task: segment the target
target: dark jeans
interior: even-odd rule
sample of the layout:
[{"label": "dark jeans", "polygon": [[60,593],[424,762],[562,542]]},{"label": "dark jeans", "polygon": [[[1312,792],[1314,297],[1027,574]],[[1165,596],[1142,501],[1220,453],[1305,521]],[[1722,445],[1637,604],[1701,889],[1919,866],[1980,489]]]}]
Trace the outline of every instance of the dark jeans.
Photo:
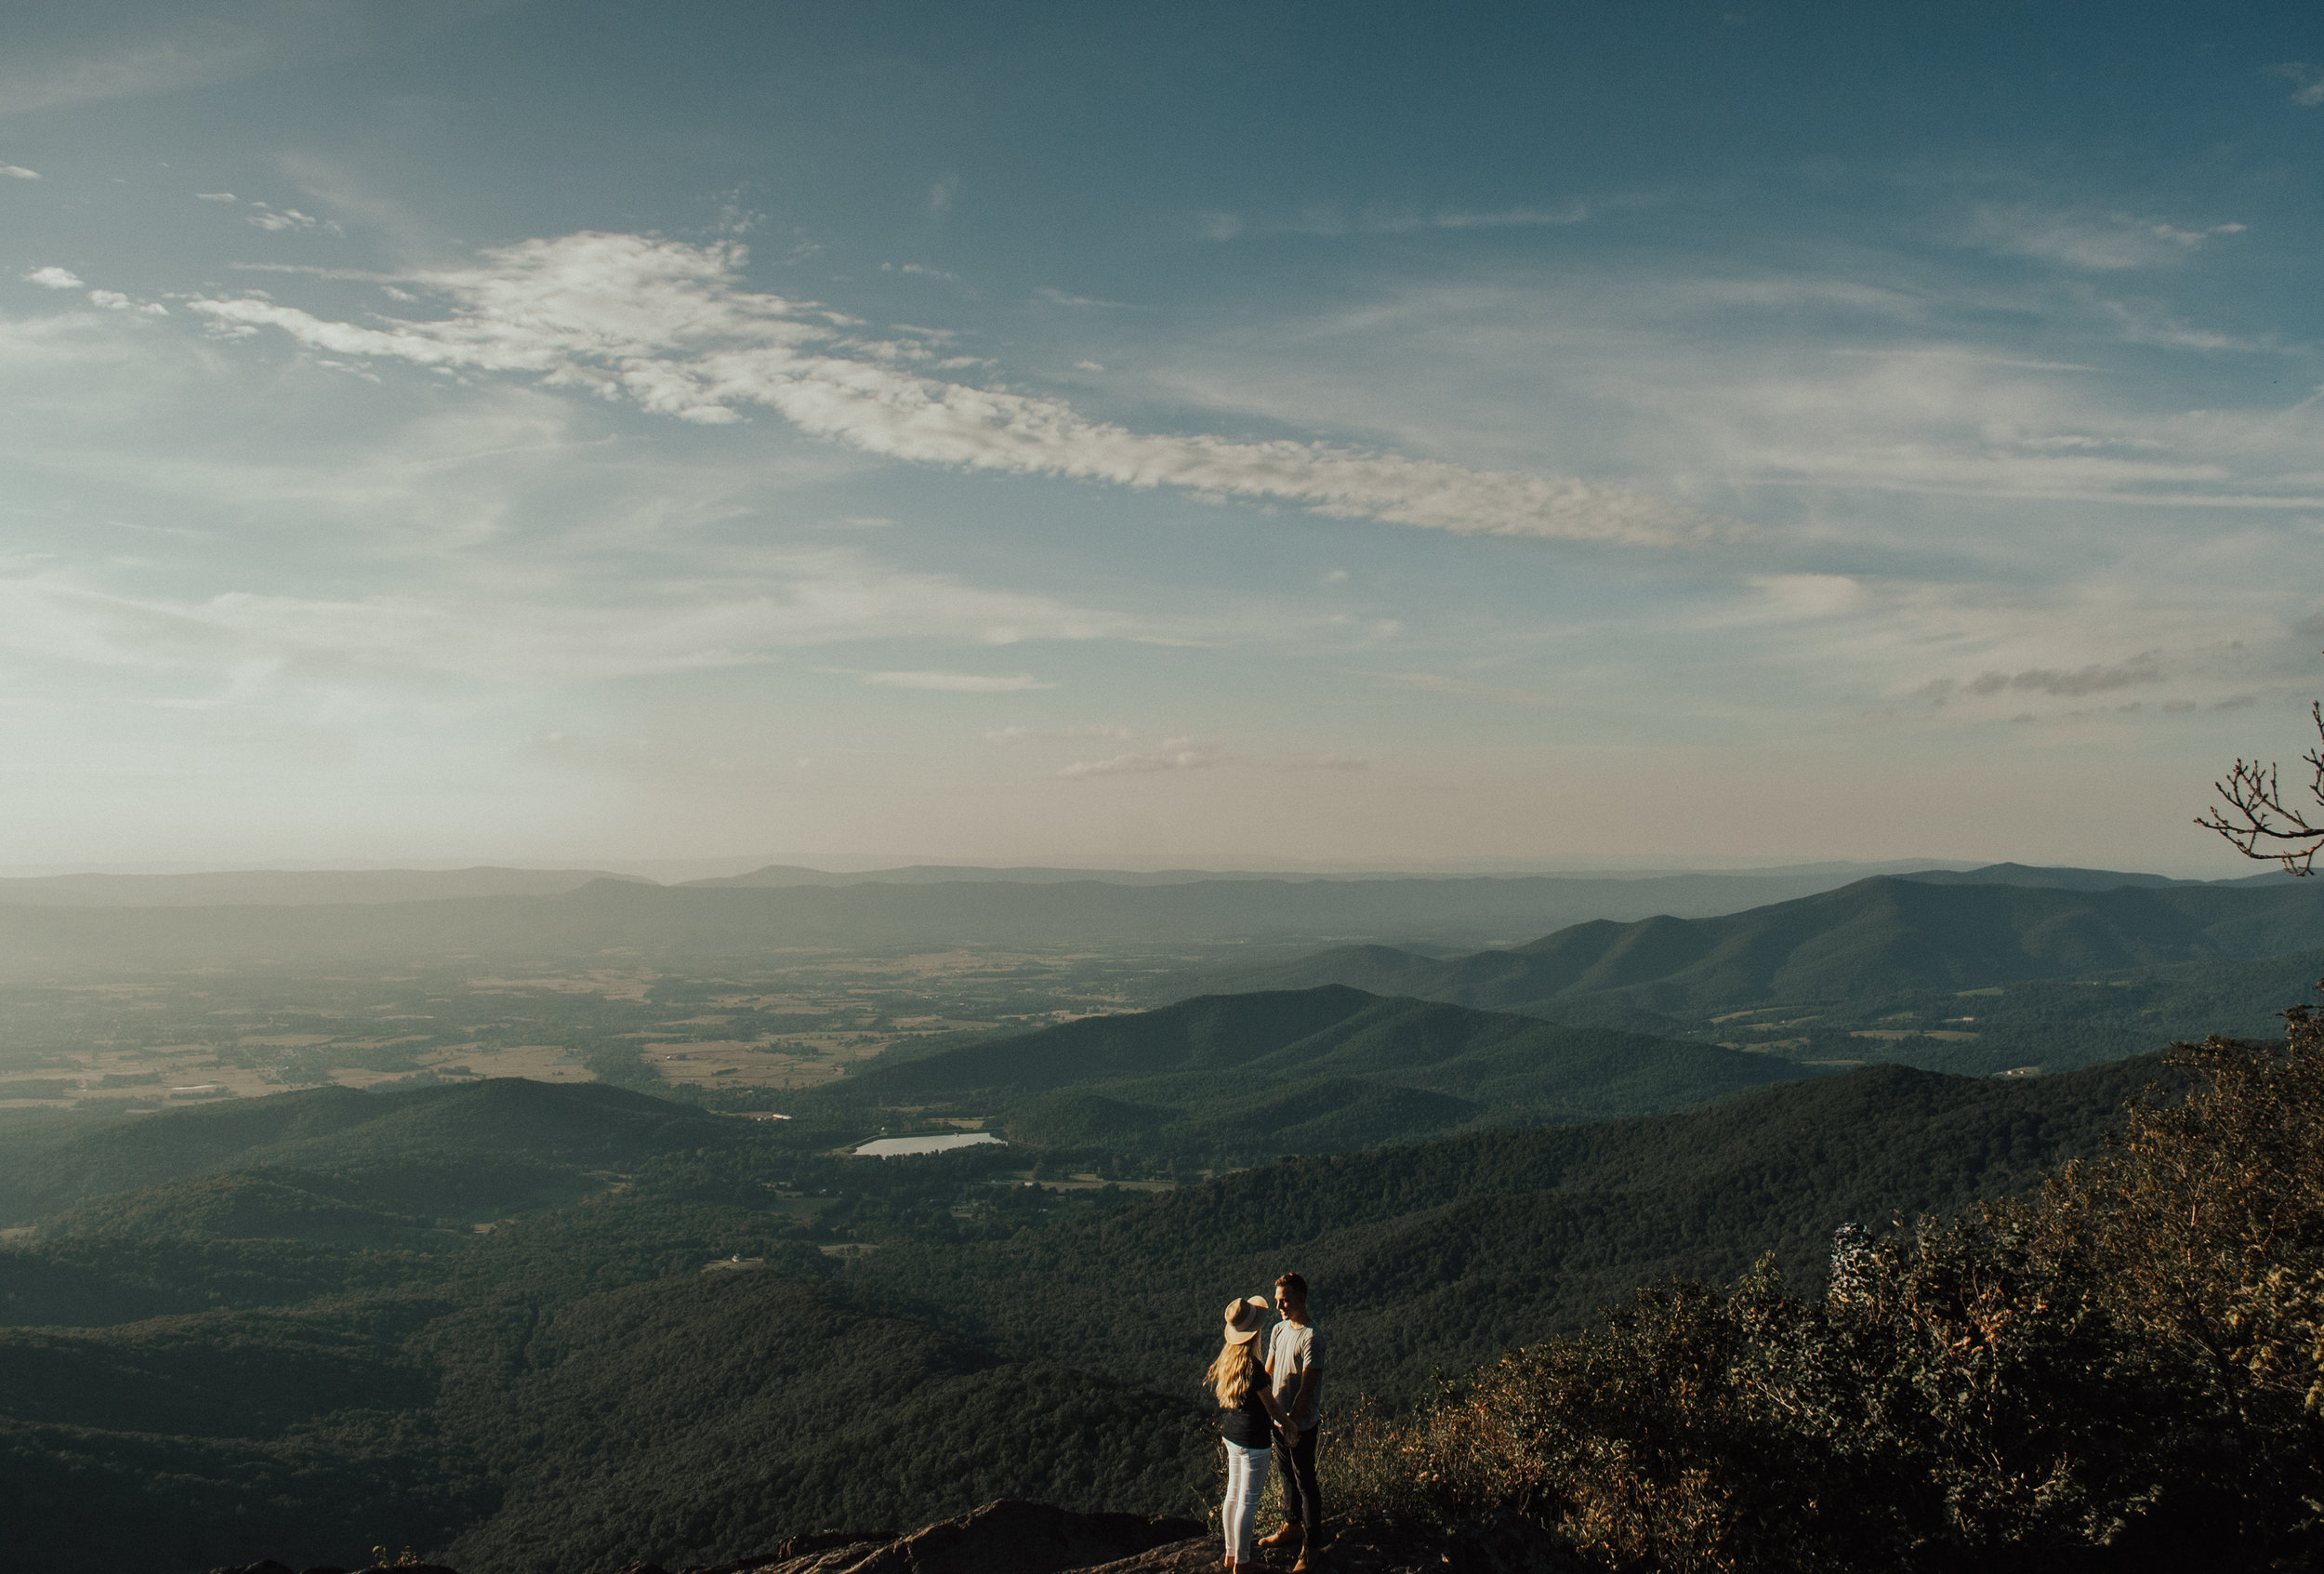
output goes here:
[{"label": "dark jeans", "polygon": [[1296,1447],[1286,1448],[1279,1431],[1274,1437],[1274,1453],[1281,1481],[1286,1520],[1301,1526],[1307,1545],[1315,1545],[1319,1540],[1323,1514],[1315,1462],[1315,1452],[1319,1427],[1312,1427],[1300,1431]]}]

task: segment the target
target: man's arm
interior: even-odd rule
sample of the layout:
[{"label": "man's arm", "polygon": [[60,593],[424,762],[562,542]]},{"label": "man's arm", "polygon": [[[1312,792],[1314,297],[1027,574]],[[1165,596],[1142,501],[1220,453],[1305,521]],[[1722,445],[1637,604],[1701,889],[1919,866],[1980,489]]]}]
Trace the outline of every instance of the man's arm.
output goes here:
[{"label": "man's arm", "polygon": [[1288,1403],[1281,1407],[1282,1414],[1275,1423],[1287,1438],[1295,1443],[1299,1435],[1297,1418],[1304,1413],[1314,1394],[1318,1380],[1315,1369],[1312,1365],[1302,1371],[1295,1393]]}]

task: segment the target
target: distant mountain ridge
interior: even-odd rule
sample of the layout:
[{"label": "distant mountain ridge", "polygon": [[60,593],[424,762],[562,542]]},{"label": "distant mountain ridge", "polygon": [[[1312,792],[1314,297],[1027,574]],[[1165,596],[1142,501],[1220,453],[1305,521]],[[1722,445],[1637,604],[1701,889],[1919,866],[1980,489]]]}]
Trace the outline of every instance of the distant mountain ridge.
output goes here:
[{"label": "distant mountain ridge", "polygon": [[1385,946],[1349,946],[1243,976],[1246,987],[1278,990],[1336,984],[1482,1008],[1551,1014],[1583,1007],[1694,1012],[1769,1002],[1858,999],[1911,990],[1956,991],[2039,979],[2191,962],[2241,961],[2324,946],[2324,888],[2291,881],[2092,885],[2065,880],[2049,886],[1884,876],[1818,894],[1730,915],[1698,919],[1658,916],[1627,923],[1599,919],[1562,929],[1525,945],[1442,960]]},{"label": "distant mountain ridge", "polygon": [[[682,888],[735,888],[842,887],[865,884],[998,883],[1055,884],[1082,881],[1135,886],[1230,881],[1341,882],[1463,880],[1543,880],[1579,883],[1711,880],[1768,882],[1820,890],[1855,879],[1908,871],[1959,872],[1942,861],[1901,860],[1879,864],[1837,863],[1717,871],[1623,870],[1525,871],[1455,874],[1397,870],[1327,871],[1182,868],[1145,870],[1075,866],[919,864],[858,871],[828,871],[799,865],[772,864],[746,873],[675,882]],[[2160,880],[2164,877],[2130,877]]]},{"label": "distant mountain ridge", "polygon": [[367,905],[482,897],[562,894],[600,880],[651,885],[644,878],[588,869],[535,869],[482,866],[444,870],[260,870],[156,874],[80,874],[0,879],[0,906],[165,906]]},{"label": "distant mountain ridge", "polygon": [[0,906],[0,976],[21,977],[118,969],[367,959],[397,963],[430,958],[528,961],[618,956],[625,964],[748,959],[771,951],[973,944],[1000,946],[1374,941],[1474,946],[1595,917],[1631,918],[1669,911],[1722,914],[1801,893],[1802,886],[1750,877],[1682,876],[1653,880],[1571,880],[1542,877],[1330,880],[1221,880],[1133,887],[1084,880],[1050,883],[954,880],[823,887],[671,887],[601,878],[558,895],[494,895],[365,905],[167,906]]},{"label": "distant mountain ridge", "polygon": [[2192,880],[2152,874],[2059,866],[2033,866],[2006,862],[1967,870],[1932,869],[1899,873],[1896,878],[1937,885],[2010,885],[2046,889],[2100,891],[2129,887],[2242,886],[2288,884],[2299,878],[2280,869],[2217,880]]}]

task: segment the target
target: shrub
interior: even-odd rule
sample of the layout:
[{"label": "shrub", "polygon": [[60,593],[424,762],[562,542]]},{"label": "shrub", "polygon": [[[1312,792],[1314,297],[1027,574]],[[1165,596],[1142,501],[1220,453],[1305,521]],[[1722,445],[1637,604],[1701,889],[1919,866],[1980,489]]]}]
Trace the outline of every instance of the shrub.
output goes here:
[{"label": "shrub", "polygon": [[1362,1407],[1325,1456],[1337,1498],[1452,1521],[1512,1512],[1546,1528],[1585,1559],[1614,1571],[2047,1568],[2105,1551],[2113,1567],[2200,1552],[2209,1567],[2295,1558],[2317,1548],[2324,1504],[2324,1024],[2297,1009],[2281,1045],[2214,1039],[2174,1048],[2170,1063],[2192,1078],[2183,1102],[2149,1091],[2106,1157],[2058,1171],[2039,1195],[1874,1241],[1851,1226],[1839,1233],[1828,1282],[1797,1293],[1767,1261],[1732,1288],[1681,1283],[1643,1290],[1591,1332],[1511,1352],[1405,1418]]}]

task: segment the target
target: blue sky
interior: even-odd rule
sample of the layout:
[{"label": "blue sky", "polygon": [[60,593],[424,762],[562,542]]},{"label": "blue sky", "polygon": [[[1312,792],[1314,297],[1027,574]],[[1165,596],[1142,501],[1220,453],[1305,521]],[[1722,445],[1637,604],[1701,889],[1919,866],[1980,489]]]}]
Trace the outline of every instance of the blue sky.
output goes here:
[{"label": "blue sky", "polygon": [[2187,823],[2233,756],[2295,754],[2324,664],[2315,564],[2324,512],[2318,304],[2324,21],[2313,7],[368,5],[310,3],[19,7],[0,75],[1,688],[9,864],[708,857],[761,851],[1037,859],[1582,863],[1934,855],[2239,872]]}]

